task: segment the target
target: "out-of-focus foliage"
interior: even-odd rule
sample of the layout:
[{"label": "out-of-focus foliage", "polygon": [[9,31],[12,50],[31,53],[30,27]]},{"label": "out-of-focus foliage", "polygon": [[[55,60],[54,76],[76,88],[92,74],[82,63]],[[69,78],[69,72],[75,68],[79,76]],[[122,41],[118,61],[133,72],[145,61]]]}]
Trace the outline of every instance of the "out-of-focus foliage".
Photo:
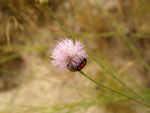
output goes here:
[{"label": "out-of-focus foliage", "polygon": [[[56,113],[62,112],[65,113],[118,113],[145,113],[149,110],[140,105],[134,104],[128,100],[96,86],[87,81],[76,73],[69,73],[59,72],[56,68],[49,66],[49,46],[52,46],[55,42],[55,40],[65,36],[65,34],[55,19],[52,18],[45,6],[41,5],[39,0],[0,0],[0,78],[0,112],[4,113],[17,112],[28,113],[26,112],[35,113],[49,112]],[[95,57],[99,60],[103,62],[108,69],[117,74],[120,79],[124,81],[127,85],[140,94],[149,101],[150,97],[150,89],[150,42],[150,5],[148,0],[71,0],[49,0],[48,5],[69,31],[85,44],[86,49]],[[101,82],[121,91],[127,92],[120,84],[103,71],[94,63],[88,59],[88,62],[85,71],[97,79],[97,81]]]}]

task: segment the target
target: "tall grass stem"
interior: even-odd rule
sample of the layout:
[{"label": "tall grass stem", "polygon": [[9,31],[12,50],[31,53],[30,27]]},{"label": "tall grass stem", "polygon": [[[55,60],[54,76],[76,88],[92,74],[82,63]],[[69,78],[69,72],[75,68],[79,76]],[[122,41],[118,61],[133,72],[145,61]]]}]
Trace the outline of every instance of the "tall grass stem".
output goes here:
[{"label": "tall grass stem", "polygon": [[[141,99],[142,99],[144,98],[138,95],[140,94],[138,94],[131,89],[123,82],[116,76],[118,75],[116,75],[107,69],[102,63],[98,62],[98,60],[94,58],[90,55],[88,54],[92,60],[98,64],[104,71],[110,75],[119,82],[120,82],[120,83],[123,87],[127,89],[134,95],[140,98]],[[75,40],[74,36],[67,30],[69,29],[66,29],[63,23],[57,18],[53,12],[50,7],[47,7],[48,10],[50,14],[56,21],[61,27],[67,35],[68,35],[74,40]]]},{"label": "tall grass stem", "polygon": [[115,93],[123,96],[133,100],[136,102],[141,104],[147,107],[150,107],[150,105],[142,102],[129,95],[128,95],[117,90],[111,88],[102,84],[103,83],[98,82],[86,74],[82,71],[79,72],[85,77],[99,86],[100,86],[111,91]]}]

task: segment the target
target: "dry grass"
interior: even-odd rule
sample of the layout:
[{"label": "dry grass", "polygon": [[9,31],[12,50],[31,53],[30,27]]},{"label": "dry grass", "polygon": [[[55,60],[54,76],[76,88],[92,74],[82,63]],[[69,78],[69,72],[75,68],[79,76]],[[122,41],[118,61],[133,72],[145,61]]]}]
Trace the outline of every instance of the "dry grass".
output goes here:
[{"label": "dry grass", "polygon": [[[128,100],[96,86],[83,78],[78,73],[62,72],[58,72],[57,69],[49,65],[49,60],[48,56],[49,48],[57,38],[64,36],[65,34],[56,21],[52,19],[45,7],[40,5],[38,0],[12,0],[8,2],[3,0],[0,0],[0,51],[0,112],[5,113],[28,113],[26,112],[35,113],[74,113],[121,113],[145,113],[150,112],[142,106]],[[94,57],[103,62],[108,69],[117,74],[119,78],[127,83],[131,88],[144,95],[147,100],[150,98],[149,94],[150,76],[150,54],[149,49],[150,39],[149,5],[147,0],[119,0],[113,1],[109,0],[108,2],[101,0],[102,1],[96,0],[56,0],[50,2],[49,5],[55,13],[70,31],[79,39],[83,41],[86,47],[86,49],[92,53]],[[122,86],[100,69],[98,65],[89,60],[88,59],[88,64],[85,69],[86,72],[93,76],[99,81],[119,90],[127,92]]]}]

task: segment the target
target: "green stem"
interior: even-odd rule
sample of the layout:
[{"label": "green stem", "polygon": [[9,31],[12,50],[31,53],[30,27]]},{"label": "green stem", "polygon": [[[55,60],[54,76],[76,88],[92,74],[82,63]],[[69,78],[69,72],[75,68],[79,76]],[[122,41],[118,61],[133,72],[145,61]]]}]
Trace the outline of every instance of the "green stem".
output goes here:
[{"label": "green stem", "polygon": [[133,90],[130,88],[122,81],[117,77],[117,75],[108,70],[103,64],[96,59],[90,55],[88,54],[92,60],[96,62],[104,71],[105,72],[109,74],[110,75],[120,83],[123,87],[127,89],[133,94],[143,100],[144,100],[144,98],[138,94]]},{"label": "green stem", "polygon": [[[118,78],[117,77],[117,76],[110,71],[102,64],[95,59],[96,58],[91,57],[91,59],[97,63],[97,65],[98,63],[100,67],[106,72],[110,75],[115,79],[120,82],[120,84],[126,88],[135,95],[140,98],[142,99],[144,98],[140,96],[131,89],[124,83]],[[50,14],[56,21],[61,27],[64,31],[65,32],[67,32],[65,33],[71,37],[74,42],[75,40],[75,39],[73,35],[67,30],[69,29],[66,29],[66,28],[62,22],[57,18],[53,12],[50,7],[47,7],[48,10]]]},{"label": "green stem", "polygon": [[[118,27],[119,26],[120,26],[118,30],[119,32],[125,35],[122,36],[125,37],[125,40],[129,45],[135,54],[143,65],[149,70],[150,68],[148,69],[148,66],[142,58],[136,49],[133,45],[128,38],[127,36],[126,38],[126,34],[124,34],[124,30],[120,29],[121,27],[118,23],[114,18],[111,14],[110,16],[113,22],[114,21]],[[124,86],[125,87],[132,93],[136,96],[145,101],[146,101],[144,97],[140,96],[140,95],[130,88],[125,84],[123,82]],[[143,35],[141,34],[135,33],[131,33],[130,37],[131,36],[132,37],[136,37],[137,38]],[[117,76],[115,74],[112,74],[112,76],[114,75]],[[120,82],[119,80],[119,82],[122,84],[121,82],[123,81]]]},{"label": "green stem", "polygon": [[147,107],[150,107],[150,105],[142,102],[129,95],[126,94],[116,90],[106,86],[100,83],[93,79],[82,71],[79,72],[85,77],[99,86],[100,86],[111,91],[115,93],[123,96],[133,100],[136,102],[141,104]]},{"label": "green stem", "polygon": [[53,12],[50,7],[47,7],[48,10],[50,14],[57,22],[61,27],[63,31],[64,30],[65,33],[74,40],[75,40],[74,36],[69,32],[61,21],[57,18]]},{"label": "green stem", "polygon": [[138,50],[133,44],[132,39],[131,41],[130,37],[128,37],[130,38],[126,37],[124,38],[127,43],[135,55],[138,59],[139,61],[146,69],[148,72],[150,70],[150,66],[149,65],[142,57],[139,51]]}]

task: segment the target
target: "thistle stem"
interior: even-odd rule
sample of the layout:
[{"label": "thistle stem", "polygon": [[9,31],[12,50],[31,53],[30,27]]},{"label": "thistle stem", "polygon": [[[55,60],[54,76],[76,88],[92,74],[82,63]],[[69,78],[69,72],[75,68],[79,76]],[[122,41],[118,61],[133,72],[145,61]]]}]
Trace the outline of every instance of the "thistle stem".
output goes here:
[{"label": "thistle stem", "polygon": [[47,6],[47,8],[50,14],[56,21],[60,26],[65,33],[70,37],[71,37],[74,42],[75,40],[75,39],[73,35],[69,32],[61,21],[57,18],[53,12],[50,7]]},{"label": "thistle stem", "polygon": [[117,75],[108,70],[103,64],[93,57],[92,56],[88,54],[92,60],[96,62],[104,71],[105,72],[109,74],[110,75],[119,82],[122,86],[128,90],[137,97],[138,97],[142,100],[144,100],[144,98],[137,93],[126,85],[126,84],[117,77]]},{"label": "thistle stem", "polygon": [[[138,97],[144,100],[143,97],[142,97],[131,89],[122,81],[113,73],[106,68],[103,64],[99,62],[94,58],[91,56],[91,59],[99,65],[104,71],[110,75],[115,79],[120,82],[121,85],[127,89],[133,94]],[[72,38],[73,41],[75,41],[75,38],[74,37],[64,25],[55,15],[51,9],[51,8],[47,6],[46,8],[47,8],[50,14],[56,21],[60,26],[65,33]]]},{"label": "thistle stem", "polygon": [[120,95],[128,98],[134,100],[134,101],[143,105],[147,107],[150,107],[150,105],[142,102],[129,95],[128,95],[117,90],[111,88],[102,84],[103,83],[98,82],[86,74],[82,71],[79,72],[85,77],[99,86],[100,86],[113,92]]}]

